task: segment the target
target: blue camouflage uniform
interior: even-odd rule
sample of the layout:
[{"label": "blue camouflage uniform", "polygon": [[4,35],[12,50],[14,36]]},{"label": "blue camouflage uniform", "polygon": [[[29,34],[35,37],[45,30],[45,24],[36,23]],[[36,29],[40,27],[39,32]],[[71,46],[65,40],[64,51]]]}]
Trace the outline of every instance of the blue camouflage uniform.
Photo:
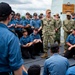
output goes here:
[{"label": "blue camouflage uniform", "polygon": [[[67,59],[68,57],[68,59],[73,57],[74,54],[75,56],[75,47],[70,50],[67,50],[64,55]],[[75,45],[75,38],[74,34],[71,34],[67,37],[66,42],[66,43],[70,43],[71,45]],[[68,45],[68,47],[69,47],[69,46]]]},{"label": "blue camouflage uniform", "polygon": [[[34,49],[34,55],[39,55],[39,54],[42,49],[42,43],[39,42],[33,45]],[[33,32],[31,35],[30,33],[30,37],[31,41],[34,41],[36,39],[41,39],[39,34],[36,34],[36,36]]]},{"label": "blue camouflage uniform", "polygon": [[25,25],[30,24],[31,19],[25,19],[23,22],[23,26],[27,26]]},{"label": "blue camouflage uniform", "polygon": [[[23,25],[23,20],[21,19],[17,20],[19,19],[14,20],[16,21],[16,24],[21,25]],[[21,28],[16,28],[16,30],[21,31],[23,29]]]},{"label": "blue camouflage uniform", "polygon": [[[30,24],[31,19],[25,19],[23,22],[23,26],[27,26],[25,25]],[[27,30],[29,35],[33,32],[31,27],[27,27],[29,28],[24,28]]]},{"label": "blue camouflage uniform", "polygon": [[46,60],[44,64],[44,68],[43,75],[65,75],[67,70],[69,66],[69,64],[68,60],[64,57],[63,57],[57,53],[54,53],[50,58]]},{"label": "blue camouflage uniform", "polygon": [[41,20],[37,19],[34,19],[30,21],[30,25],[34,27],[35,28],[40,28],[41,24]]},{"label": "blue camouflage uniform", "polygon": [[0,23],[0,72],[10,72],[14,71],[18,69],[22,66],[23,62],[23,59],[21,57],[21,53],[20,48],[19,44],[20,46],[19,40],[16,35],[11,32],[5,24]]},{"label": "blue camouflage uniform", "polygon": [[[33,46],[28,47],[24,47],[21,45],[26,45],[26,44],[31,42],[31,40],[29,36],[25,37],[23,36],[20,38],[21,48],[23,58],[26,58],[27,59],[33,56]],[[30,53],[30,54],[29,55],[29,53]]]},{"label": "blue camouflage uniform", "polygon": [[75,75],[75,66],[70,67],[67,71],[66,74],[67,75]]},{"label": "blue camouflage uniform", "polygon": [[[19,38],[23,37],[22,36],[22,28],[15,28],[16,33],[17,33]],[[18,24],[19,25],[23,25],[23,20],[21,19],[17,20],[19,19],[16,19],[16,26]]]},{"label": "blue camouflage uniform", "polygon": [[23,35],[20,39],[20,41],[21,45],[25,45],[30,42],[31,42],[30,37],[29,36],[25,37]]},{"label": "blue camouflage uniform", "polygon": [[36,39],[41,39],[39,34],[36,34],[36,36],[33,32],[31,35],[30,33],[30,37],[31,41],[34,41]]},{"label": "blue camouflage uniform", "polygon": [[73,45],[75,44],[75,36],[72,34],[71,34],[67,37],[66,42],[67,43],[68,42]]}]

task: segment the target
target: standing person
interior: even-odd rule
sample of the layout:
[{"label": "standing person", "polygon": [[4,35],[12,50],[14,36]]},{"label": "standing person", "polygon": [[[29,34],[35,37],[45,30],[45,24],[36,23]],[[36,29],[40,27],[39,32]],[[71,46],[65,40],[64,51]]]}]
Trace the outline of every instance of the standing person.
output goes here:
[{"label": "standing person", "polygon": [[33,16],[33,18],[30,23],[32,29],[37,28],[40,35],[41,35],[41,30],[38,29],[41,27],[41,21],[38,17],[37,13],[34,13]]},{"label": "standing person", "polygon": [[[42,40],[42,29],[41,31],[39,27],[38,32],[40,35]],[[39,17],[40,23],[42,23],[42,19],[43,19],[42,15],[37,16]],[[40,25],[40,27],[41,27],[41,26]]]},{"label": "standing person", "polygon": [[40,15],[43,19],[44,18],[44,14],[42,13],[40,13]]},{"label": "standing person", "polygon": [[52,56],[46,60],[44,64],[44,68],[43,75],[65,75],[67,70],[69,66],[69,64],[68,60],[64,57],[60,55],[59,54],[59,46],[56,44],[55,44],[51,45],[50,53],[51,51],[52,55]]},{"label": "standing person", "polygon": [[42,16],[42,15],[40,15],[38,16],[41,21],[43,19]]},{"label": "standing person", "polygon": [[[38,17],[37,13],[34,13],[33,16],[33,18],[30,23],[32,29],[38,29],[38,33],[40,34],[40,37],[42,37],[42,30],[40,30],[41,25],[41,21]],[[43,52],[43,50],[42,48],[41,52]],[[43,45],[42,47],[43,49]],[[42,38],[41,39],[42,41]]]},{"label": "standing person", "polygon": [[65,49],[64,54],[67,49],[66,40],[69,34],[72,32],[73,28],[74,26],[75,28],[75,22],[72,18],[71,20],[71,14],[72,13],[68,12],[67,11],[66,16],[67,19],[63,21],[63,25],[64,33],[64,38],[65,42],[64,47]]},{"label": "standing person", "polygon": [[33,16],[33,18],[30,23],[32,29],[37,28],[39,29],[41,25],[41,22],[38,18],[38,17],[37,13],[34,13]]},{"label": "standing person", "polygon": [[16,23],[15,30],[18,35],[19,38],[23,37],[22,36],[22,28],[24,28],[23,23],[23,21],[20,17],[20,13],[17,13],[16,16]]},{"label": "standing person", "polygon": [[73,29],[72,34],[71,34],[67,37],[66,44],[68,47],[64,55],[67,59],[68,57],[68,59],[73,57],[74,54],[75,56],[75,29]]},{"label": "standing person", "polygon": [[7,26],[11,19],[12,14],[11,16],[11,14],[12,10],[10,6],[9,5],[9,4],[2,2],[0,4],[0,75],[9,75],[10,72],[14,72],[14,75],[22,75],[22,69],[23,61],[21,57],[20,46],[19,45],[19,41],[18,37],[9,30]]},{"label": "standing person", "polygon": [[42,22],[42,26],[39,28],[42,29],[43,39],[43,45],[44,51],[45,53],[40,57],[44,58],[48,57],[47,50],[48,52],[48,43],[53,44],[54,42],[55,34],[56,22],[51,16],[51,10],[47,9],[46,12],[46,16],[47,17],[43,18]]},{"label": "standing person", "polygon": [[56,19],[56,23],[55,36],[55,42],[58,42],[59,46],[60,44],[60,33],[61,25],[62,25],[61,21],[59,17],[59,14],[54,15],[56,16],[55,21]]},{"label": "standing person", "polygon": [[11,20],[8,24],[8,28],[12,31],[15,32],[15,28],[16,22],[14,18],[15,14],[14,10],[11,14],[12,16]]},{"label": "standing person", "polygon": [[29,35],[33,32],[30,25],[31,18],[30,17],[30,13],[27,12],[26,14],[26,18],[23,22],[23,25],[26,30],[27,30]]}]

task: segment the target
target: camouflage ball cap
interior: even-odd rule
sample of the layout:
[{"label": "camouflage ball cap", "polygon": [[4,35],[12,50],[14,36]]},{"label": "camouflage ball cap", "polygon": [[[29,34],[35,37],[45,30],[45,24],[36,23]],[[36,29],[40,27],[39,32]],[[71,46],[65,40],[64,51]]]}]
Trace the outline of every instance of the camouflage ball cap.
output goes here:
[{"label": "camouflage ball cap", "polygon": [[66,15],[70,15],[71,17],[71,13],[69,12],[67,12]]},{"label": "camouflage ball cap", "polygon": [[51,13],[51,10],[49,9],[47,9],[46,12]]}]

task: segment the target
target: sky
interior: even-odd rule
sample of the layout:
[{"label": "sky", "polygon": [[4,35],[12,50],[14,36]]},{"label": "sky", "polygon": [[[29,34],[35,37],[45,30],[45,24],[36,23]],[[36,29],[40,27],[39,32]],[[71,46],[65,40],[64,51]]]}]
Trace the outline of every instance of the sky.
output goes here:
[{"label": "sky", "polygon": [[39,14],[42,13],[46,14],[45,13],[46,8],[47,9],[51,9],[51,6],[52,0],[0,0],[0,2],[5,2],[9,3],[13,10],[17,13],[17,12],[21,14],[22,16],[25,15],[26,12],[30,12],[32,14],[35,12]]}]

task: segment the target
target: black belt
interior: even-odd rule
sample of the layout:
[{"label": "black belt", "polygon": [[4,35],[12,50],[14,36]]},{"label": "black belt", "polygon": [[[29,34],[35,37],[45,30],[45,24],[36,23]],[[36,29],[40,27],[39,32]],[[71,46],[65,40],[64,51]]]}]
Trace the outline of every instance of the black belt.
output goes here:
[{"label": "black belt", "polygon": [[9,73],[7,72],[0,72],[0,75],[9,75]]}]

